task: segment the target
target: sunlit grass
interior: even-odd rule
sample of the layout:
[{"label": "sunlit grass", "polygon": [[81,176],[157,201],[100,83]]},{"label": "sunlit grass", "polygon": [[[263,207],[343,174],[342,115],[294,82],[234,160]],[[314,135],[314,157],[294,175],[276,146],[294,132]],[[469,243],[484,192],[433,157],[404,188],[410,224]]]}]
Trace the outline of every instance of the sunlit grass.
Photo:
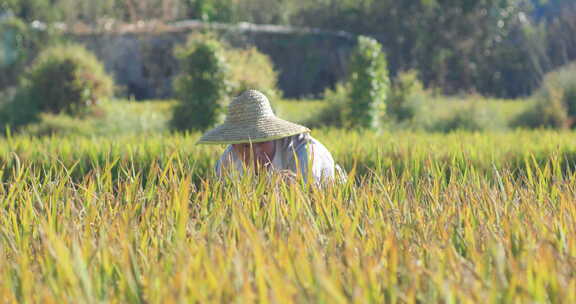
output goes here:
[{"label": "sunlit grass", "polygon": [[471,96],[457,97],[448,97],[444,96],[432,97],[426,100],[428,103],[428,109],[434,120],[440,120],[449,118],[455,111],[468,107],[472,104],[474,104],[480,109],[485,109],[501,116],[504,121],[509,121],[513,119],[522,112],[527,109],[530,105],[527,99],[495,99],[472,95]]},{"label": "sunlit grass", "polygon": [[0,140],[0,299],[6,302],[115,302],[119,303],[222,302],[325,302],[425,303],[436,302],[576,302],[576,204],[575,145],[573,133],[519,132],[508,134],[483,134],[455,133],[450,135],[406,133],[397,134],[351,133],[338,130],[324,130],[313,133],[333,151],[336,159],[350,172],[348,183],[319,190],[297,184],[285,185],[272,180],[245,178],[238,181],[213,179],[211,168],[222,147],[195,146],[198,134],[162,136],[129,136],[112,139],[93,137],[44,138],[16,137]]},{"label": "sunlit grass", "polygon": [[[83,117],[72,117],[64,114],[56,115],[47,114],[41,115],[39,122],[25,127],[19,132],[37,136],[43,136],[51,134],[63,135],[98,136],[121,136],[139,134],[167,133],[171,131],[170,122],[174,108],[178,101],[171,100],[134,101],[117,99],[105,101],[100,104]],[[440,96],[425,99],[423,119],[427,120],[416,125],[428,126],[428,131],[439,129],[433,126],[449,119],[457,112],[473,105],[475,110],[481,112],[495,123],[503,124],[501,129],[529,106],[526,100],[504,100],[470,96],[461,98]],[[297,100],[279,99],[270,101],[277,116],[286,120],[306,125],[315,122],[323,111],[326,111],[329,104],[323,100]],[[394,130],[399,128],[391,125],[389,129]],[[315,125],[322,125],[322,121],[318,121]]]},{"label": "sunlit grass", "polygon": [[322,111],[324,110],[327,105],[326,101],[318,100],[274,100],[270,102],[272,103],[276,111],[278,116],[283,119],[297,123],[303,123],[318,115]]}]

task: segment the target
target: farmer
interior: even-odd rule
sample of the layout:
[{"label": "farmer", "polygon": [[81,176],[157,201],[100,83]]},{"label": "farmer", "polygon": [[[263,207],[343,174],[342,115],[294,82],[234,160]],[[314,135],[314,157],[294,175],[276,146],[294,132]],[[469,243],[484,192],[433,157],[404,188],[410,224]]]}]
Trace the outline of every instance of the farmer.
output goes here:
[{"label": "farmer", "polygon": [[325,146],[309,135],[310,130],[303,126],[283,120],[275,116],[268,100],[264,94],[256,90],[247,90],[233,100],[228,108],[228,114],[224,123],[209,131],[202,136],[198,143],[203,144],[228,144],[228,146],[218,161],[215,169],[218,176],[222,176],[231,170],[236,170],[241,174],[245,168],[254,169],[256,174],[260,172],[273,172],[291,176],[290,180],[299,174],[306,180],[310,173],[316,183],[337,180],[344,180],[345,176],[339,166],[335,165],[332,156]]}]

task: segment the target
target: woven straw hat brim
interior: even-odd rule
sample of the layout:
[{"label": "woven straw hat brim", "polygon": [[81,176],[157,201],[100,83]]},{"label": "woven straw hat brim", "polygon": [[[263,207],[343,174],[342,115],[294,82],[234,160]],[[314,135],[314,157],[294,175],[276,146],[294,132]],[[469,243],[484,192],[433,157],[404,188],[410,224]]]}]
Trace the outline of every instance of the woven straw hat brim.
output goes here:
[{"label": "woven straw hat brim", "polygon": [[259,119],[257,122],[248,124],[234,124],[226,122],[205,133],[197,143],[200,144],[226,144],[255,143],[269,141],[303,133],[310,132],[310,129],[305,127],[279,118],[274,116]]}]

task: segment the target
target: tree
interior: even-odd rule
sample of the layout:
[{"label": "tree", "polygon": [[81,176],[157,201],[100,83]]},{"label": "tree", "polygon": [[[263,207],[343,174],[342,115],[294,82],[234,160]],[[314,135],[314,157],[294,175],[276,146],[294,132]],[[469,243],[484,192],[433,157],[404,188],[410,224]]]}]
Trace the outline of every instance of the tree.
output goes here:
[{"label": "tree", "polygon": [[230,90],[229,77],[229,70],[224,55],[223,47],[215,38],[206,36],[193,36],[186,46],[177,50],[177,54],[182,68],[181,74],[175,78],[173,85],[177,98],[181,101],[181,105],[175,108],[172,124],[174,128],[181,130],[204,130],[222,121],[228,94]]},{"label": "tree", "polygon": [[346,117],[349,126],[363,128],[379,128],[380,121],[385,112],[385,101],[389,92],[390,82],[388,77],[387,62],[381,46],[376,40],[361,35],[358,40],[358,44],[351,57],[349,105]]}]

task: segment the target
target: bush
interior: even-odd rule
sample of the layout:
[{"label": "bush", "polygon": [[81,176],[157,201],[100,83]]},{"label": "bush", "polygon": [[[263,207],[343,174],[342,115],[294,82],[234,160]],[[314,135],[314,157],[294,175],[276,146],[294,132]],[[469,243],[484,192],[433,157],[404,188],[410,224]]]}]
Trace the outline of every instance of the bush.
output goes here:
[{"label": "bush", "polygon": [[7,127],[15,130],[26,124],[38,121],[38,115],[40,111],[36,102],[35,104],[30,96],[29,91],[25,88],[21,88],[17,90],[6,90],[2,98],[3,99],[0,105],[0,131],[5,132]]},{"label": "bush", "polygon": [[9,100],[0,106],[0,122],[4,128],[7,124],[16,129],[26,124],[38,121],[38,115],[43,112],[56,114],[60,113],[75,114],[85,113],[86,108],[97,103],[102,99],[111,97],[114,88],[112,78],[106,74],[103,67],[94,56],[81,46],[73,45],[61,45],[46,49],[39,56],[23,78],[16,92]]},{"label": "bush", "polygon": [[349,87],[344,83],[338,83],[334,90],[326,89],[324,93],[324,98],[327,104],[323,111],[309,120],[304,122],[305,125],[311,128],[325,127],[326,126],[340,128],[344,126],[344,119],[345,107],[347,106],[349,93]]},{"label": "bush", "polygon": [[506,125],[502,117],[494,110],[486,106],[482,106],[476,102],[472,102],[456,110],[451,116],[446,119],[436,122],[433,127],[433,131],[445,132],[449,132],[457,130],[476,131],[483,131],[504,129]]},{"label": "bush", "polygon": [[175,93],[181,104],[175,109],[171,125],[178,130],[204,130],[222,121],[228,94],[231,88],[229,69],[225,59],[224,48],[215,38],[208,36],[192,36],[186,46],[177,49],[176,54],[182,68],[180,75],[176,77],[173,84]]},{"label": "bush", "polygon": [[402,72],[394,79],[387,102],[386,108],[388,116],[397,122],[401,122],[412,119],[416,116],[418,109],[422,104],[425,94],[423,86],[418,77],[418,72],[414,70],[410,70],[408,71]]},{"label": "bush", "polygon": [[349,105],[346,111],[346,123],[349,127],[368,128],[379,129],[380,122],[385,112],[385,101],[389,93],[389,82],[386,58],[382,50],[382,46],[375,40],[361,35],[358,40],[358,45],[351,56],[351,62],[349,82],[350,88],[349,101]]},{"label": "bush", "polygon": [[568,121],[568,114],[564,106],[556,94],[551,95],[546,97],[540,96],[541,99],[537,99],[533,100],[531,105],[527,109],[512,120],[511,127],[518,128],[549,128],[558,129],[565,128]]},{"label": "bush", "polygon": [[240,94],[247,89],[257,89],[265,94],[270,100],[274,100],[281,95],[277,87],[278,74],[274,69],[271,59],[266,55],[260,52],[254,47],[246,49],[234,49],[226,46],[225,56],[230,67],[230,79],[232,87],[232,94],[235,96]]},{"label": "bush", "polygon": [[515,127],[521,127],[536,128],[540,127],[561,129],[562,128],[574,128],[576,124],[576,62],[549,73],[545,77],[540,88],[533,97],[533,105],[527,110],[519,115],[511,125]]},{"label": "bush", "polygon": [[42,52],[28,72],[22,85],[28,92],[29,97],[41,112],[77,114],[81,112],[91,105],[97,104],[100,100],[109,98],[113,95],[114,85],[112,78],[106,73],[103,66],[94,55],[81,46],[69,44],[51,47]]}]

